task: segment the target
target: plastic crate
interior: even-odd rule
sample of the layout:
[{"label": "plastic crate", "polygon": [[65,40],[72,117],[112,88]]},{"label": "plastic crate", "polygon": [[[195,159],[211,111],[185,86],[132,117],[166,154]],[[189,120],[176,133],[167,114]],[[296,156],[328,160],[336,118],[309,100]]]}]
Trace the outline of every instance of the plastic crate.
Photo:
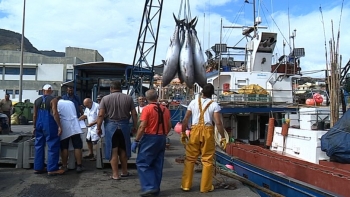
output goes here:
[{"label": "plastic crate", "polygon": [[23,161],[22,163],[23,155],[23,142],[16,143],[2,142],[0,140],[0,163],[11,164],[15,164],[16,166],[16,168],[22,168],[22,167]]},{"label": "plastic crate", "polygon": [[231,100],[234,101],[244,101],[245,99],[245,95],[243,94],[232,94],[231,96]]},{"label": "plastic crate", "polygon": [[231,95],[221,95],[220,97],[220,101],[231,101]]},{"label": "plastic crate", "polygon": [[247,101],[253,101],[253,102],[257,101],[257,95],[255,94],[248,94],[247,97]]},{"label": "plastic crate", "polygon": [[[97,143],[96,148],[96,168],[101,169],[102,169],[106,166],[103,164],[108,164],[110,163],[109,160],[105,159],[105,150],[104,152],[105,145],[105,141],[104,143],[105,138],[103,138]],[[137,154],[131,152],[131,158],[129,158],[128,163],[128,164],[132,163],[136,163],[136,160]],[[132,141],[135,139],[133,138],[130,140]]]},{"label": "plastic crate", "polygon": [[257,95],[257,101],[262,102],[269,102],[270,100],[270,96],[268,95]]}]

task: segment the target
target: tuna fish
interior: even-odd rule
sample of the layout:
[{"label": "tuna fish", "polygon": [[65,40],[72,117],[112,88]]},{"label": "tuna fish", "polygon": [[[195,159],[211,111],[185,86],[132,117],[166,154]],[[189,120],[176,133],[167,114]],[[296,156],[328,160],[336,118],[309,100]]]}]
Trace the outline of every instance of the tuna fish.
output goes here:
[{"label": "tuna fish", "polygon": [[[180,27],[179,37],[180,39],[180,43],[181,49],[183,45],[185,40],[185,30],[184,23],[182,23]],[[181,72],[180,65],[179,63],[178,70],[178,77],[180,81],[180,83],[184,83],[184,76],[181,75]]]},{"label": "tuna fish", "polygon": [[198,85],[202,87],[207,83],[206,70],[206,61],[201,47],[200,42],[197,36],[197,33],[195,29],[195,23],[192,27],[191,25],[191,41],[193,53],[194,72],[195,80],[195,81]]},{"label": "tuna fish", "polygon": [[193,55],[191,43],[190,28],[188,24],[185,31],[185,38],[183,46],[181,47],[180,58],[180,69],[179,75],[180,80],[182,77],[188,88],[192,88],[195,81],[193,59]]},{"label": "tuna fish", "polygon": [[175,16],[174,17],[177,25],[176,25],[174,33],[169,45],[165,61],[163,61],[164,66],[163,73],[162,82],[163,86],[167,86],[174,78],[176,76],[177,72],[179,69],[179,56],[181,47],[180,43],[179,36],[180,25],[181,21],[177,20]]}]

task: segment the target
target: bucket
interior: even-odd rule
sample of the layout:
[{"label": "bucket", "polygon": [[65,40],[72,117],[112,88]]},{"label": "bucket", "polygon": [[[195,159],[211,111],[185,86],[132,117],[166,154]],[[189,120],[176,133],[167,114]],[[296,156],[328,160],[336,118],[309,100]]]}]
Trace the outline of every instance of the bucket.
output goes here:
[{"label": "bucket", "polygon": [[223,86],[223,91],[225,92],[229,92],[230,90],[230,84],[228,83],[224,83]]},{"label": "bucket", "polygon": [[325,122],[323,121],[319,121],[321,122],[317,122],[317,130],[325,130]]},{"label": "bucket", "polygon": [[222,71],[225,72],[230,72],[231,70],[230,66],[222,66]]}]

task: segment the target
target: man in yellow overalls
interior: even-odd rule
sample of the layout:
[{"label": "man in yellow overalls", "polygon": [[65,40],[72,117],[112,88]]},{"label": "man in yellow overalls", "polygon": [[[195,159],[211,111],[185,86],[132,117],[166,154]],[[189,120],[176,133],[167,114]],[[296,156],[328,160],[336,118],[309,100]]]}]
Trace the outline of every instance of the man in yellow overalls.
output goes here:
[{"label": "man in yellow overalls", "polygon": [[[214,186],[212,184],[213,168],[215,149],[214,126],[214,122],[221,136],[221,147],[225,148],[226,144],[226,140],[224,136],[224,130],[220,112],[221,108],[217,103],[210,99],[214,93],[214,86],[211,84],[207,84],[203,86],[202,95],[197,99],[192,100],[188,106],[186,114],[182,124],[181,142],[185,145],[186,152],[186,156],[184,164],[184,168],[181,187],[183,191],[189,191],[192,185],[192,182],[195,162],[200,155],[203,168],[200,188],[200,192],[209,192],[214,190]],[[192,123],[190,137],[188,138],[185,132],[188,124],[190,116],[192,116]],[[204,106],[204,109],[201,107]]]}]

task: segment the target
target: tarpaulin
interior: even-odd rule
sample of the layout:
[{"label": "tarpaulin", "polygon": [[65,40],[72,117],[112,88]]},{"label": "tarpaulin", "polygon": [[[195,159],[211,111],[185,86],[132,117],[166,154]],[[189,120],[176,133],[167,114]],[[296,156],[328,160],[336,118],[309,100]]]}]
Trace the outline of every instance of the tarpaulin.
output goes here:
[{"label": "tarpaulin", "polygon": [[259,94],[265,95],[269,94],[265,89],[260,86],[256,84],[250,84],[252,85],[247,85],[239,89],[238,92],[240,94],[257,94],[261,95]]},{"label": "tarpaulin", "polygon": [[321,137],[321,150],[325,152],[332,160],[342,163],[350,163],[350,120],[349,122],[350,116],[350,111],[348,110],[336,123],[328,132]]}]

